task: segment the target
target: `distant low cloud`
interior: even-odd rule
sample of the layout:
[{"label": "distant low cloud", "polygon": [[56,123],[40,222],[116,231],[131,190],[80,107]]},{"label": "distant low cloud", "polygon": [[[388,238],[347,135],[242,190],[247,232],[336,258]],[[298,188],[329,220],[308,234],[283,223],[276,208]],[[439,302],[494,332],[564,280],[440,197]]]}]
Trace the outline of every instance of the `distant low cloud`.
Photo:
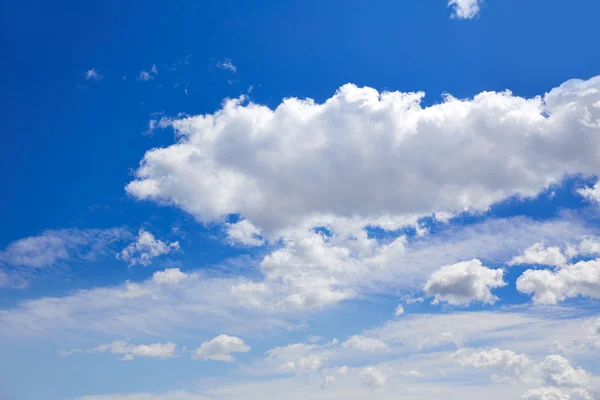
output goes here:
[{"label": "distant low cloud", "polygon": [[237,67],[228,59],[226,59],[226,60],[218,62],[217,65],[218,68],[230,71],[234,73],[238,72],[237,71]]},{"label": "distant low cloud", "polygon": [[173,342],[163,343],[158,343],[135,345],[130,344],[124,340],[120,340],[98,346],[90,350],[82,350],[78,349],[70,350],[62,350],[58,352],[65,357],[77,353],[108,353],[112,354],[123,355],[122,360],[127,361],[132,361],[135,357],[166,358],[174,357],[177,346]]},{"label": "distant low cloud", "polygon": [[480,6],[483,0],[449,0],[448,6],[453,8],[452,18],[467,19],[472,19],[476,17],[480,11]]},{"label": "distant low cloud", "polygon": [[195,359],[199,359],[229,362],[234,362],[235,360],[231,353],[245,353],[250,351],[251,347],[238,337],[222,334],[209,341],[203,343],[197,348],[193,357]]},{"label": "distant low cloud", "polygon": [[95,68],[93,68],[84,73],[84,76],[86,80],[91,80],[98,81],[102,79],[103,79],[104,76],[99,73]]}]

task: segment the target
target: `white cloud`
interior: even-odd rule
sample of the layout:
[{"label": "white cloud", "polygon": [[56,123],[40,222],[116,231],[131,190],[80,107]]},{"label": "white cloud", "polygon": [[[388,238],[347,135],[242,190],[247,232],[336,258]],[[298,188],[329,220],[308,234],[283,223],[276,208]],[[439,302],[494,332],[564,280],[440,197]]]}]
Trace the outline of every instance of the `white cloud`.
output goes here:
[{"label": "white cloud", "polygon": [[[269,253],[274,258],[254,272],[263,276],[251,281],[241,277],[205,276],[205,270],[186,271],[187,277],[176,284],[159,283],[159,277],[115,286],[102,286],[57,297],[47,297],[19,302],[15,307],[0,310],[0,336],[25,337],[51,337],[61,340],[69,335],[78,335],[92,332],[136,339],[139,334],[171,335],[178,331],[203,331],[215,334],[225,331],[236,334],[254,331],[284,329],[296,318],[305,318],[307,311],[318,309],[350,297],[393,292],[414,293],[441,264],[450,264],[479,255],[486,260],[500,265],[523,248],[540,240],[550,244],[561,243],[590,231],[576,219],[540,222],[522,218],[500,220],[491,220],[468,226],[450,226],[444,231],[415,241],[381,244],[367,237],[364,231],[353,238],[345,236],[343,226],[331,228],[334,234],[331,238],[313,237],[314,232],[299,236],[292,243]],[[439,332],[431,332],[431,340],[437,340],[442,333],[452,331],[447,327]]]},{"label": "white cloud", "polygon": [[181,282],[186,279],[188,275],[184,273],[178,268],[169,268],[171,269],[166,269],[162,271],[158,271],[154,273],[152,278],[153,282],[160,284],[177,284]]},{"label": "white cloud", "polygon": [[[226,101],[222,109],[214,113],[175,120],[172,124],[178,141],[170,146],[152,149],[145,154],[134,180],[127,185],[127,192],[134,197],[178,206],[204,222],[221,221],[224,215],[238,214],[254,226],[269,240],[276,240],[288,230],[330,219],[342,218],[366,225],[415,224],[415,218],[442,211],[487,210],[489,206],[510,196],[534,196],[550,184],[560,181],[565,173],[580,173],[586,176],[600,173],[600,162],[591,149],[600,147],[600,128],[594,121],[600,118],[600,109],[593,106],[600,98],[600,76],[586,81],[571,80],[542,96],[526,99],[507,92],[483,92],[470,99],[460,100],[447,95],[441,104],[421,107],[423,93],[379,92],[371,88],[345,85],[321,105],[312,100],[286,99],[274,110],[239,99]],[[440,159],[444,161],[444,168],[439,168]]]},{"label": "white cloud", "polygon": [[226,60],[218,62],[217,65],[218,68],[230,71],[234,73],[238,72],[237,71],[237,67],[228,59],[226,59]]},{"label": "white cloud", "polygon": [[130,344],[125,340],[120,340],[105,344],[100,345],[90,350],[81,350],[77,349],[66,351],[61,351],[60,353],[65,356],[71,355],[75,353],[106,353],[122,355],[122,360],[128,361],[132,360],[136,357],[141,357],[162,358],[162,359],[174,357],[177,346],[173,342],[163,343],[158,343],[135,345]]},{"label": "white cloud", "polygon": [[581,261],[574,264],[567,265],[555,271],[543,270],[527,270],[517,279],[516,286],[520,292],[533,295],[533,302],[540,304],[556,304],[567,299],[580,296],[600,299],[600,260],[592,260],[588,261]]},{"label": "white cloud", "polygon": [[583,197],[589,200],[596,201],[600,201],[600,182],[598,182],[592,187],[586,187],[578,189],[577,188],[577,193],[581,195]]},{"label": "white cloud", "polygon": [[551,266],[562,266],[567,263],[567,259],[558,247],[545,247],[543,243],[537,243],[526,249],[521,256],[514,257],[507,265],[514,265],[531,264]]},{"label": "white cloud", "polygon": [[223,334],[203,343],[197,348],[193,357],[194,359],[209,360],[228,362],[234,362],[235,360],[231,353],[245,353],[251,350],[251,347],[238,337]]},{"label": "white cloud", "polygon": [[158,74],[158,70],[156,66],[157,65],[152,65],[150,72],[144,70],[140,71],[139,76],[139,80],[143,81],[147,81],[155,79],[155,78]]},{"label": "white cloud", "polygon": [[398,317],[404,314],[405,311],[403,306],[402,305],[398,305],[395,310],[394,313],[395,316]]},{"label": "white cloud", "polygon": [[240,243],[247,246],[260,246],[264,244],[264,241],[260,234],[260,231],[255,227],[247,220],[242,220],[238,222],[231,224],[230,223],[226,224],[226,230],[229,238],[232,242],[236,243]]},{"label": "white cloud", "polygon": [[343,347],[357,350],[367,352],[377,352],[386,350],[388,346],[383,341],[373,338],[366,337],[358,335],[354,335],[348,340],[342,344]]},{"label": "white cloud", "polygon": [[444,266],[432,274],[426,283],[424,288],[425,292],[428,296],[434,296],[434,303],[446,302],[452,305],[459,305],[463,306],[468,305],[473,301],[477,301],[489,304],[493,304],[498,298],[491,293],[491,289],[501,287],[506,285],[503,279],[503,270],[499,269],[491,269],[483,266],[480,260],[474,259],[470,261],[461,262],[451,265]]},{"label": "white cloud", "polygon": [[453,12],[452,17],[463,19],[472,19],[476,17],[479,13],[482,0],[449,0],[448,5],[449,7],[453,7]]},{"label": "white cloud", "polygon": [[584,236],[577,245],[571,245],[567,247],[566,254],[571,258],[579,256],[595,256],[600,255],[600,238],[596,236]]},{"label": "white cloud", "polygon": [[382,387],[386,382],[387,378],[381,371],[374,367],[367,367],[360,373],[361,379],[361,383],[365,386],[371,389],[376,389]]},{"label": "white cloud", "polygon": [[84,76],[86,80],[93,80],[97,81],[103,79],[103,75],[102,75],[94,68],[91,69],[85,72]]},{"label": "white cloud", "polygon": [[496,348],[491,349],[475,352],[459,358],[459,363],[464,366],[471,366],[477,368],[483,368],[490,371],[492,379],[497,382],[508,382],[512,383],[525,378],[525,375],[532,366],[532,362],[526,354],[518,354],[509,350],[503,350]]},{"label": "white cloud", "polygon": [[135,241],[122,250],[117,256],[118,258],[128,262],[130,266],[138,264],[146,266],[150,265],[153,258],[179,250],[179,244],[177,241],[169,243],[162,242],[161,240],[155,238],[153,234],[141,228]]}]

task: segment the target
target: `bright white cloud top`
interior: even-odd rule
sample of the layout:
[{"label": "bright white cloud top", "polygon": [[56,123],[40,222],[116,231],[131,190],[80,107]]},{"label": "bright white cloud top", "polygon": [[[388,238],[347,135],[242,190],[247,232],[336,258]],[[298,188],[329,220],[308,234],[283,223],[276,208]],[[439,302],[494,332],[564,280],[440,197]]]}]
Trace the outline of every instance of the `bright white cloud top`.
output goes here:
[{"label": "bright white cloud top", "polygon": [[215,113],[175,120],[171,123],[177,133],[178,143],[146,152],[134,181],[127,185],[127,192],[135,198],[177,205],[201,221],[218,221],[225,215],[238,213],[269,239],[276,239],[287,230],[298,227],[325,224],[332,217],[377,225],[400,226],[408,221],[440,211],[486,210],[494,203],[512,196],[534,196],[549,185],[561,181],[565,173],[593,175],[600,172],[600,162],[594,150],[600,146],[600,128],[596,122],[600,117],[600,77],[585,80],[570,80],[542,96],[526,99],[507,92],[483,92],[470,99],[456,99],[448,94],[442,103],[426,107],[420,105],[424,93],[380,92],[371,88],[347,84],[321,105],[310,99],[285,99],[275,110],[249,102],[243,98],[228,101]]},{"label": "bright white cloud top", "polygon": [[472,19],[476,17],[480,11],[480,7],[484,0],[449,0],[448,6],[453,8],[453,12],[452,17],[462,19]]}]

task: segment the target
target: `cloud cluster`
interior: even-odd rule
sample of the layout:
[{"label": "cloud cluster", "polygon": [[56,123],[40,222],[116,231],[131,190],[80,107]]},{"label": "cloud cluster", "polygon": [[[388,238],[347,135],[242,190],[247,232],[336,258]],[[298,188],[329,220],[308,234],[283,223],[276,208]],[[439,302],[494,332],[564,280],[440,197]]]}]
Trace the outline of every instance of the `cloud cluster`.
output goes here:
[{"label": "cloud cluster", "polygon": [[553,182],[559,182],[565,173],[596,174],[600,172],[600,161],[593,150],[600,145],[600,127],[596,122],[600,117],[600,76],[585,81],[572,79],[542,96],[524,99],[509,92],[483,92],[470,99],[461,100],[447,95],[441,103],[422,108],[423,93],[381,92],[371,88],[346,84],[322,104],[309,99],[287,98],[275,110],[240,99],[229,100],[215,113],[173,120],[178,141],[172,145],[147,151],[133,181],[125,188],[132,197],[176,205],[203,221],[221,221],[225,215],[239,214],[269,239],[278,239],[288,229],[309,225],[317,226],[323,218],[358,218],[362,225],[396,225],[441,211],[486,210],[490,205],[514,195],[533,196]]},{"label": "cloud cluster", "polygon": [[523,378],[525,373],[531,368],[532,363],[528,356],[523,354],[518,354],[509,350],[503,350],[496,348],[472,353],[462,357],[458,360],[461,365],[487,369],[492,373],[491,378],[497,382],[506,382],[513,383]]},{"label": "cloud cluster", "polygon": [[533,301],[540,304],[556,304],[569,298],[581,296],[600,299],[600,260],[591,260],[589,261],[581,261],[574,264],[570,264],[554,271],[546,270],[526,270],[518,279],[516,285],[518,290],[524,293],[533,295]]},{"label": "cloud cluster", "polygon": [[222,334],[214,338],[201,344],[196,350],[193,356],[194,359],[219,361],[228,362],[232,362],[236,360],[231,353],[245,353],[250,351],[251,347],[238,337]]},{"label": "cloud cluster", "polygon": [[136,239],[136,240],[121,251],[117,256],[118,258],[128,262],[130,266],[133,266],[139,264],[146,266],[150,265],[153,258],[179,250],[179,245],[178,241],[167,243],[155,238],[153,234],[141,228]]},{"label": "cloud cluster", "polygon": [[488,304],[493,304],[498,298],[491,293],[491,289],[501,287],[506,285],[503,279],[503,275],[504,271],[500,269],[491,269],[483,266],[480,260],[474,259],[473,260],[445,266],[432,274],[424,286],[424,290],[427,295],[434,297],[434,304],[442,302],[446,302],[451,305],[456,305],[463,306],[468,305],[473,301],[477,301]]},{"label": "cloud cluster", "polygon": [[552,266],[564,266],[567,262],[567,258],[562,253],[559,247],[545,247],[543,243],[537,243],[523,251],[522,255],[514,257],[508,264],[510,266],[515,265],[530,264]]}]

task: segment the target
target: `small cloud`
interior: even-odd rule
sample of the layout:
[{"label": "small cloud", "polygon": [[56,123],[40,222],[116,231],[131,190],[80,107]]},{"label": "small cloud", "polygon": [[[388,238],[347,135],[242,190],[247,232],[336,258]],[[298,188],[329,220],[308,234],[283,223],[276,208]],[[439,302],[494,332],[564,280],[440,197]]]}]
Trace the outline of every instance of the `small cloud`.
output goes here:
[{"label": "small cloud", "polygon": [[398,317],[404,314],[405,311],[403,306],[402,305],[398,305],[395,310],[394,314],[397,318]]},{"label": "small cloud", "polygon": [[154,80],[158,73],[158,69],[157,69],[156,65],[152,65],[150,72],[144,70],[140,71],[139,78],[139,80],[144,81]]},{"label": "small cloud", "polygon": [[129,262],[129,266],[133,266],[139,264],[146,266],[150,265],[153,258],[179,250],[179,242],[174,242],[168,243],[155,238],[153,234],[145,230],[141,229],[135,242],[134,242],[129,245],[119,253],[117,254],[117,258]]},{"label": "small cloud", "polygon": [[152,119],[148,122],[148,129],[141,134],[146,135],[152,135],[156,129],[163,129],[168,127],[172,124],[173,120],[167,117],[161,117],[160,120]]},{"label": "small cloud", "polygon": [[103,75],[102,75],[94,68],[91,69],[84,73],[84,76],[86,80],[91,80],[98,81],[102,79],[103,79]]},{"label": "small cloud", "polygon": [[228,59],[226,59],[226,60],[218,62],[217,65],[218,68],[231,71],[231,72],[236,73],[237,71],[237,67]]},{"label": "small cloud", "polygon": [[467,19],[472,19],[476,17],[479,13],[482,0],[449,0],[448,6],[453,8],[453,12],[450,18]]},{"label": "small cloud", "polygon": [[250,351],[251,347],[238,337],[222,334],[209,341],[202,343],[200,347],[197,348],[192,358],[195,359],[209,360],[227,362],[233,362],[236,360],[230,353],[245,353]]}]

